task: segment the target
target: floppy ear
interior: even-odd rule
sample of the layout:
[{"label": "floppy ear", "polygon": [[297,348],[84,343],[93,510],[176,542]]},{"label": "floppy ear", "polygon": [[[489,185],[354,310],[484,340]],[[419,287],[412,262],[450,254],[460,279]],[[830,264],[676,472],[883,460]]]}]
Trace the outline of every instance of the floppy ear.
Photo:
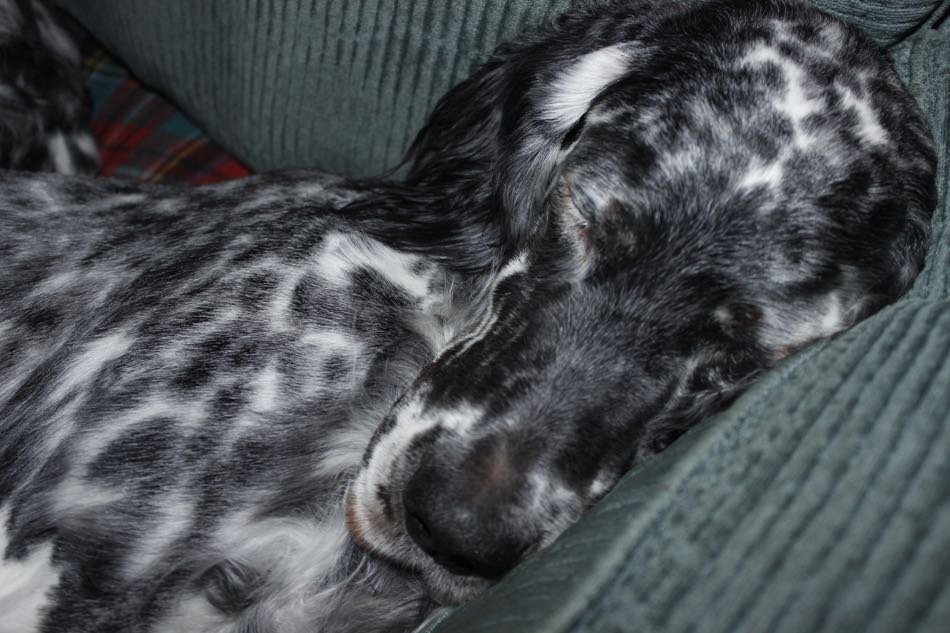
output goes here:
[{"label": "floppy ear", "polygon": [[410,184],[451,192],[447,214],[481,216],[483,225],[498,227],[502,244],[513,249],[521,245],[541,218],[542,204],[553,183],[559,163],[584,128],[586,113],[599,94],[628,72],[632,61],[628,45],[590,40],[574,48],[565,47],[562,41],[573,41],[576,37],[562,37],[567,30],[587,28],[565,16],[545,32],[525,37],[519,43],[500,46],[486,64],[442,98],[411,147],[408,158],[413,164],[406,182]]},{"label": "floppy ear", "polygon": [[496,56],[480,68],[476,74],[457,85],[439,101],[426,124],[417,135],[406,157],[411,167],[405,183],[377,182],[353,183],[370,193],[351,202],[342,212],[348,217],[359,218],[361,229],[402,251],[421,253],[450,268],[468,273],[477,273],[495,269],[506,260],[515,242],[510,238],[502,206],[496,203],[495,177],[501,145],[500,120],[508,87],[504,59]]},{"label": "floppy ear", "polygon": [[518,97],[512,84],[512,66],[517,61],[501,49],[472,76],[454,87],[438,102],[433,112],[413,143],[407,156],[412,166],[406,181],[409,185],[442,192],[446,195],[446,204],[440,211],[468,223],[477,217],[477,223],[494,236],[505,251],[523,241],[529,209],[513,208],[507,204],[502,194],[508,187],[509,172],[512,167],[508,158],[513,140],[506,124],[511,125],[515,118],[512,112]]},{"label": "floppy ear", "polygon": [[478,69],[476,73],[455,86],[439,100],[424,126],[417,135],[407,153],[411,166],[407,181],[411,183],[431,183],[454,176],[482,176],[480,184],[485,185],[484,177],[494,163],[499,149],[501,114],[507,89],[505,59],[496,54]]}]

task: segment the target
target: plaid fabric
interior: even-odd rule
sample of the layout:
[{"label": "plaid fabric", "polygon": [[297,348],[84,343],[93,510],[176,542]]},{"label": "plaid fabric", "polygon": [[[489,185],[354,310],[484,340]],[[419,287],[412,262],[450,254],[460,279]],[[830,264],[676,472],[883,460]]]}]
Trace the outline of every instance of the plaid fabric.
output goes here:
[{"label": "plaid fabric", "polygon": [[198,127],[166,100],[145,88],[114,60],[106,54],[87,33],[80,37],[86,81],[93,103],[93,131],[100,144],[102,159],[101,175],[156,182],[203,184],[247,176],[250,170],[213,143]]}]

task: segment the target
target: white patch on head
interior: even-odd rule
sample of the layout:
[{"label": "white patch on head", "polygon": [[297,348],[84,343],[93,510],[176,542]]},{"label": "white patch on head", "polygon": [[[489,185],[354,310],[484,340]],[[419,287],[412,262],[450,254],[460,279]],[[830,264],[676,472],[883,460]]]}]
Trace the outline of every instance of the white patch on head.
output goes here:
[{"label": "white patch on head", "polygon": [[495,285],[516,274],[527,272],[528,255],[527,251],[522,251],[511,258],[499,271],[494,280]]},{"label": "white patch on head", "polygon": [[842,99],[843,106],[855,110],[859,120],[858,133],[864,140],[871,144],[882,144],[887,142],[888,135],[881,125],[875,113],[871,108],[867,100],[860,99],[848,88],[838,85],[836,89]]},{"label": "white patch on head", "polygon": [[613,82],[620,78],[628,71],[631,59],[630,44],[616,44],[583,55],[567,69],[552,83],[543,107],[543,117],[557,125],[561,131],[566,131],[580,119],[588,109],[591,101]]},{"label": "white patch on head", "polygon": [[546,523],[543,527],[542,535],[537,547],[542,548],[549,546],[567,527],[578,519],[584,508],[584,500],[558,477],[553,476],[550,472],[534,471],[527,475],[529,501],[521,512],[530,517],[546,517]]},{"label": "white patch on head", "polygon": [[9,543],[7,528],[10,518],[10,508],[6,505],[0,508],[0,633],[27,633],[38,630],[52,590],[59,582],[59,572],[52,564],[53,545],[48,541],[34,547],[25,558],[19,560],[3,558]]},{"label": "white patch on head", "polygon": [[462,403],[450,409],[431,409],[427,411],[425,416],[418,422],[426,428],[438,426],[463,436],[467,434],[477,421],[484,419],[484,409],[469,403]]},{"label": "white patch on head", "polygon": [[772,103],[773,107],[788,118],[793,126],[794,142],[799,148],[805,149],[815,140],[803,128],[803,120],[810,115],[820,112],[824,108],[824,104],[810,95],[806,87],[806,74],[799,64],[784,56],[776,47],[760,43],[755,47],[741,60],[740,64],[751,65],[773,64],[779,68],[785,79],[785,89],[780,97],[776,97]]},{"label": "white patch on head", "polygon": [[713,312],[713,316],[716,321],[724,326],[729,327],[733,324],[733,316],[730,310],[723,306],[718,306]]}]

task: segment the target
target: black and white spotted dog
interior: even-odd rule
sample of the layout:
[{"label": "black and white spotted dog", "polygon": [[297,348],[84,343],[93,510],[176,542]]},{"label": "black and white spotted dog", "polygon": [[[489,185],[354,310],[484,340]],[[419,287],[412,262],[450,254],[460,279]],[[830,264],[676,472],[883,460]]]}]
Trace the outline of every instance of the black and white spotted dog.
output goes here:
[{"label": "black and white spotted dog", "polygon": [[507,46],[442,100],[417,142],[406,183],[354,183],[313,172],[263,175],[221,185],[188,189],[6,171],[0,179],[0,631],[410,631],[435,607],[466,600],[556,537],[631,468],[728,403],[761,374],[798,348],[845,329],[905,293],[922,266],[934,200],[934,156],[925,123],[881,52],[857,31],[796,0],[606,1],[576,9],[545,30]]}]

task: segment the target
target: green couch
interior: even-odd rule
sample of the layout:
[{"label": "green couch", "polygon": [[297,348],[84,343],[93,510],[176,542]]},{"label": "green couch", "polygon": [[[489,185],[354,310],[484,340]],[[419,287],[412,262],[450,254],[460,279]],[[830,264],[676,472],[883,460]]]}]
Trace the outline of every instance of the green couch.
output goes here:
[{"label": "green couch", "polygon": [[[889,49],[897,67],[932,122],[939,156],[939,199],[927,267],[908,296],[840,337],[798,353],[756,385],[727,412],[701,425],[651,462],[624,478],[614,491],[549,549],[525,562],[486,595],[449,613],[428,628],[431,633],[731,632],[950,632],[950,239],[947,202],[950,71],[950,0],[819,0],[820,7],[858,24]],[[63,4],[135,69],[142,79],[173,97],[219,141],[256,168],[315,166],[357,175],[379,173],[396,163],[435,99],[486,55],[496,42],[569,6],[568,0],[140,0],[62,0]]]}]

